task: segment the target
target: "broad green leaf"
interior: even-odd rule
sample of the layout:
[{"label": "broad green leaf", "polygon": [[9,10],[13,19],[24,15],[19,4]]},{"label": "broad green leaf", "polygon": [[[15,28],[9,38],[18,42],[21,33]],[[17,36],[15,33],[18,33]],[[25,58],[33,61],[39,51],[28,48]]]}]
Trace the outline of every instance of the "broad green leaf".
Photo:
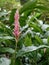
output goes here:
[{"label": "broad green leaf", "polygon": [[10,39],[10,40],[14,39],[14,37],[8,36],[0,36],[0,41],[1,39],[5,40]]},{"label": "broad green leaf", "polygon": [[13,52],[14,54],[14,49],[10,48],[6,47],[8,48],[0,47],[0,53],[6,53],[7,52],[12,54]]},{"label": "broad green leaf", "polygon": [[[32,1],[29,1],[23,5],[23,6],[20,10],[20,15],[25,14],[22,16],[20,16],[20,25],[23,26],[26,24],[26,21],[28,17],[31,13],[36,5],[37,1],[36,3],[36,0]],[[31,3],[31,4],[30,5],[30,3]],[[29,5],[29,6],[28,7],[28,5]]]},{"label": "broad green leaf", "polygon": [[44,48],[49,48],[49,46],[43,45],[39,45],[41,46],[36,47],[38,46],[30,46],[23,48],[20,50],[18,52],[16,56],[17,57],[21,56],[27,53],[31,52]]},{"label": "broad green leaf", "polygon": [[[23,5],[23,6],[20,10],[20,14],[21,14],[25,11],[30,10],[28,9],[33,9],[36,5],[37,1],[35,0],[31,1],[33,0],[29,1]],[[30,3],[31,3],[31,4],[30,5]]]}]

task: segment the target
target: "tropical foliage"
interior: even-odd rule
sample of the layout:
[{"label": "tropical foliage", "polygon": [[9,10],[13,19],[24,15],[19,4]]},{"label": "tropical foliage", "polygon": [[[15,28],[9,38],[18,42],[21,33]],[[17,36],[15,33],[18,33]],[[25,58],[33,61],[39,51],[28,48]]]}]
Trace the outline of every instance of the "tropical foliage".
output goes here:
[{"label": "tropical foliage", "polygon": [[[20,8],[16,7],[18,8],[13,7],[13,9],[9,9],[8,11],[3,8],[4,9],[0,10],[0,65],[4,65],[2,64],[7,65],[47,65],[45,64],[49,65],[49,6],[48,8],[49,1],[47,0],[30,0],[25,3],[23,4],[25,5],[21,5]],[[20,24],[20,33],[21,31],[19,38],[17,39],[13,33],[14,29],[14,25],[15,19],[14,17],[17,10],[19,11],[19,18],[18,20]]]}]

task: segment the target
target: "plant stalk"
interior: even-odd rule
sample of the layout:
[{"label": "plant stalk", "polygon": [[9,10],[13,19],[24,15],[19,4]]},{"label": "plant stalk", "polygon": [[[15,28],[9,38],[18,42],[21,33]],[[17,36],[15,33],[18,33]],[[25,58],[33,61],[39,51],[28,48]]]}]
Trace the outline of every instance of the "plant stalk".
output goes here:
[{"label": "plant stalk", "polygon": [[17,46],[18,41],[19,40],[15,39],[16,42],[15,47],[15,51],[13,55],[12,56],[11,65],[15,65],[16,59],[16,58]]}]

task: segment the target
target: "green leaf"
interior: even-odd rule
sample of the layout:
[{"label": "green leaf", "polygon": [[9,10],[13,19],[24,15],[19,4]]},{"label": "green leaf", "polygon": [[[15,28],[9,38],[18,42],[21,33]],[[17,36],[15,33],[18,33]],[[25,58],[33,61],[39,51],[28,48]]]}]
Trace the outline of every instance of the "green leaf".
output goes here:
[{"label": "green leaf", "polygon": [[[10,26],[8,26],[4,24],[2,22],[0,22],[0,34],[1,32],[3,33],[3,32],[7,34],[8,33],[9,35],[13,35],[12,31],[11,29]],[[2,32],[2,31],[4,31]]]},{"label": "green leaf", "polygon": [[29,10],[25,11],[24,13],[21,13],[25,15],[21,16],[20,14],[20,21],[19,19],[20,22],[21,27],[22,26],[26,25],[26,21],[28,17],[32,11],[33,10]]},{"label": "green leaf", "polygon": [[1,57],[0,60],[0,65],[10,65],[10,61],[11,63],[10,59],[9,59],[5,57]]},{"label": "green leaf", "polygon": [[0,36],[0,41],[1,39],[5,40],[10,39],[10,40],[14,39],[14,37],[8,36]]},{"label": "green leaf", "polygon": [[11,13],[9,12],[11,11],[7,12],[2,11],[1,13],[0,11],[0,17],[5,16],[9,14]]},{"label": "green leaf", "polygon": [[39,18],[41,15],[41,13],[37,13],[36,11],[36,14],[31,17],[30,21],[34,21],[35,18]]},{"label": "green leaf", "polygon": [[12,24],[14,21],[14,17],[16,10],[17,9],[12,9],[9,19],[10,24]]},{"label": "green leaf", "polygon": [[49,8],[46,6],[42,5],[38,5],[34,7],[43,11],[48,11],[49,13]]},{"label": "green leaf", "polygon": [[39,44],[43,44],[43,42],[41,38],[37,35],[35,35],[35,38],[36,40]]},{"label": "green leaf", "polygon": [[[23,5],[23,6],[20,10],[20,14],[21,14],[25,11],[30,10],[28,9],[33,9],[36,5],[37,1],[35,0],[31,1],[33,0],[29,1]],[[30,3],[31,3],[31,4],[30,5]]]},{"label": "green leaf", "polygon": [[12,56],[11,60],[11,64],[9,65],[14,65],[12,64],[17,65],[22,65],[20,59],[21,58],[16,58],[16,60],[15,64],[13,63],[14,59]]},{"label": "green leaf", "polygon": [[49,46],[49,35],[47,39],[48,44]]},{"label": "green leaf", "polygon": [[43,33],[42,30],[36,23],[30,22],[29,26],[35,28],[33,29],[37,32]]},{"label": "green leaf", "polygon": [[49,27],[45,30],[49,31]]},{"label": "green leaf", "polygon": [[41,46],[36,47],[38,46],[30,46],[23,48],[17,52],[16,58],[17,57],[18,57],[30,52],[31,52],[44,48],[49,48],[49,46],[43,45],[39,45]]},{"label": "green leaf", "polygon": [[5,47],[7,48],[1,47],[0,48],[0,53],[7,53],[7,52],[12,54],[13,52],[14,54],[14,50],[11,48],[9,48]]},{"label": "green leaf", "polygon": [[31,46],[32,45],[32,41],[30,37],[28,36],[26,36],[24,41],[24,45],[27,46]]},{"label": "green leaf", "polygon": [[[20,15],[23,14],[25,15],[21,16],[20,17],[20,25],[23,26],[26,24],[26,21],[28,17],[31,13],[36,5],[37,1],[36,3],[36,0],[32,1],[29,1],[23,5],[23,6],[20,10]],[[30,5],[30,3],[31,3],[31,4]],[[28,7],[28,5],[29,5],[29,6]]]},{"label": "green leaf", "polygon": [[16,59],[16,61],[15,65],[22,65],[20,59]]}]

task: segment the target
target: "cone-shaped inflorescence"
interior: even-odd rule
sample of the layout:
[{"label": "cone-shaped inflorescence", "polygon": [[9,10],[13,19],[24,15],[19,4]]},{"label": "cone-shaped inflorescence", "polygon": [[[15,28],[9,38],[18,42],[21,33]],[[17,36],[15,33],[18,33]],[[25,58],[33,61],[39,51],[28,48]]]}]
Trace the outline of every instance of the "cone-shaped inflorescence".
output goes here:
[{"label": "cone-shaped inflorescence", "polygon": [[20,35],[20,29],[19,18],[19,11],[17,10],[14,17],[15,20],[14,25],[14,33],[13,31],[14,36],[18,39]]}]

